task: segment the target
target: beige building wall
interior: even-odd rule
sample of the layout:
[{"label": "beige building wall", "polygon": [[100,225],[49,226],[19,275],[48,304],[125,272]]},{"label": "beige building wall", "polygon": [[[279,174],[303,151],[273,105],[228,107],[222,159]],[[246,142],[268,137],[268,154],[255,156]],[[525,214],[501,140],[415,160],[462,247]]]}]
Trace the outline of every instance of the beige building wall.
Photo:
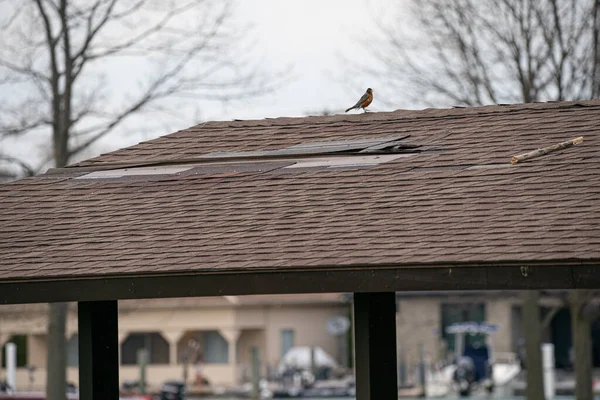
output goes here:
[{"label": "beige building wall", "polygon": [[0,307],[0,335],[8,334],[9,336],[13,334],[24,334],[41,333],[45,334],[47,327],[47,315],[46,317],[47,307],[39,304],[31,304],[29,305],[4,305]]},{"label": "beige building wall", "polygon": [[309,305],[303,306],[290,307],[286,306],[278,307],[269,307],[267,311],[267,319],[265,325],[267,327],[266,336],[266,350],[265,359],[268,364],[273,367],[277,366],[282,356],[281,351],[281,331],[284,329],[293,329],[295,334],[295,346],[319,346],[337,360],[339,356],[338,353],[338,345],[335,337],[327,332],[326,327],[327,320],[335,316],[347,314],[347,310],[343,305],[335,306],[322,306],[317,308]]},{"label": "beige building wall", "polygon": [[[119,353],[124,340],[132,333],[158,332],[169,345],[169,362],[165,364],[152,364],[147,367],[148,384],[157,388],[165,379],[182,379],[184,365],[178,362],[178,354],[186,345],[190,332],[217,331],[229,344],[229,362],[221,364],[202,363],[202,371],[212,384],[219,385],[230,385],[239,381],[248,370],[250,363],[250,348],[258,346],[264,374],[268,364],[276,368],[280,355],[280,329],[291,328],[296,332],[296,345],[317,345],[335,357],[337,349],[335,341],[326,331],[325,324],[332,315],[344,315],[345,309],[337,296],[330,295],[329,300],[310,303],[310,296],[306,296],[299,304],[289,300],[279,304],[276,297],[262,302],[246,302],[244,297],[227,299],[219,298],[185,299],[181,303],[170,301],[122,301],[119,307]],[[27,334],[28,364],[36,366],[33,385],[29,380],[29,373],[26,368],[18,368],[17,385],[19,389],[33,388],[42,391],[45,386],[47,349],[46,345],[47,305],[0,306],[0,336],[6,340],[13,334]],[[77,333],[77,305],[73,303],[69,307],[67,322],[67,338]],[[139,368],[134,365],[121,365],[119,374],[121,385],[125,380],[139,379]],[[72,367],[68,369],[68,380],[78,385],[78,368]],[[195,375],[195,366],[189,365],[188,378],[193,381]]]},{"label": "beige building wall", "polygon": [[234,322],[235,326],[242,327],[245,329],[251,329],[256,328],[261,329],[265,327],[267,323],[267,308],[270,306],[262,307],[252,306],[254,307],[246,307],[238,309],[234,316],[235,320]]},{"label": "beige building wall", "polygon": [[47,355],[46,336],[45,334],[33,334],[27,336],[28,356],[28,363],[38,368],[45,368],[46,366]]},{"label": "beige building wall", "polygon": [[153,331],[158,332],[164,330],[174,331],[181,330],[185,331],[202,330],[216,330],[222,327],[229,327],[234,326],[234,309],[223,307],[207,308],[173,308],[169,309],[153,309],[119,310],[119,332],[148,332],[150,327]]},{"label": "beige building wall", "polygon": [[498,324],[499,330],[492,335],[493,348],[496,353],[507,353],[512,351],[511,313],[512,301],[500,298],[495,298],[486,300],[486,310],[487,322],[491,324]]},{"label": "beige building wall", "polygon": [[[246,329],[242,330],[237,344],[238,362],[239,369],[238,370],[238,378],[243,380],[246,379],[250,379],[251,375],[250,370],[251,360],[251,356],[250,352],[253,347],[257,347],[259,350],[259,355],[266,355],[266,337],[264,329]],[[264,364],[263,366],[262,374],[267,374],[266,366]]]},{"label": "beige building wall", "polygon": [[432,361],[437,361],[440,356],[439,350],[440,344],[439,335],[434,331],[440,328],[441,322],[440,300],[436,298],[424,297],[419,297],[415,298],[402,298],[397,300],[398,312],[396,316],[397,325],[397,334],[398,356],[403,352],[407,366],[416,365],[419,361],[419,345],[423,343],[425,351]]}]

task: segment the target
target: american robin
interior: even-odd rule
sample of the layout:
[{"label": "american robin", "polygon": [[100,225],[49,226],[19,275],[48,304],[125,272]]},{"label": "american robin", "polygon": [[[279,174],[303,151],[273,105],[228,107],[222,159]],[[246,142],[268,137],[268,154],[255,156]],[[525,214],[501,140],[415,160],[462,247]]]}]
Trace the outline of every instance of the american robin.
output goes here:
[{"label": "american robin", "polygon": [[345,110],[345,112],[348,112],[349,110],[362,108],[365,112],[367,112],[366,107],[371,104],[371,103],[373,99],[373,89],[369,88],[368,88],[365,93],[355,105]]}]

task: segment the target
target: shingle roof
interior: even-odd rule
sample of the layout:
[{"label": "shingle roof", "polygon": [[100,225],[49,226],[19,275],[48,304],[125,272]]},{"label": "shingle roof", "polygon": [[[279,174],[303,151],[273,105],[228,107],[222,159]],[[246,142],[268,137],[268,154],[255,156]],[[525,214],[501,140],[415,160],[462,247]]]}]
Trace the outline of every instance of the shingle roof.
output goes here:
[{"label": "shingle roof", "polygon": [[[337,268],[416,267],[438,265],[513,263],[599,263],[600,247],[600,100],[588,101],[395,112],[316,117],[206,123],[42,175],[0,186],[0,283],[24,279],[33,280],[185,273],[200,273]],[[284,168],[298,162],[294,157],[251,157],[230,161],[211,159],[210,153],[276,150],[315,141],[362,139],[411,135],[403,140],[423,147],[378,165]],[[568,149],[513,165],[508,162],[514,155],[562,142],[583,135],[584,142]],[[128,167],[114,176],[91,178],[90,170],[123,168]]]}]

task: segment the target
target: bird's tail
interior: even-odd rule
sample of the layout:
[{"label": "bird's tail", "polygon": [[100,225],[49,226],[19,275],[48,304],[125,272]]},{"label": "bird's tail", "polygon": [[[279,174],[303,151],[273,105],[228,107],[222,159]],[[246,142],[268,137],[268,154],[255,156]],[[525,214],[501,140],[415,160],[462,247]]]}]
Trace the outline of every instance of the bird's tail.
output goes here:
[{"label": "bird's tail", "polygon": [[354,107],[355,109],[354,105],[353,107],[351,107],[345,110],[345,112],[347,112],[353,109]]}]

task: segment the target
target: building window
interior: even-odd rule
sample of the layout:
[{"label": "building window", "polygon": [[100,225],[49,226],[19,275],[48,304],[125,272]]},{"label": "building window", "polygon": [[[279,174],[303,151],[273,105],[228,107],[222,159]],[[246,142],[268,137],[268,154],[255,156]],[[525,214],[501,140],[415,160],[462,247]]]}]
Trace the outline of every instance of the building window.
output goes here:
[{"label": "building window", "polygon": [[78,360],[79,362],[78,353],[78,334],[73,334],[67,342],[67,367],[78,367],[79,365]]},{"label": "building window", "polygon": [[5,347],[7,343],[14,343],[16,346],[17,367],[25,367],[27,364],[27,335],[13,335],[9,340],[2,345],[2,367],[6,367],[6,347]]},{"label": "building window", "polygon": [[218,331],[205,331],[203,334],[203,342],[202,347],[203,353],[202,358],[205,363],[219,363],[224,364],[228,363],[229,357],[229,347],[228,343],[221,335]]},{"label": "building window", "polygon": [[294,347],[295,341],[295,331],[292,329],[282,329],[280,333],[281,335],[281,358],[283,358],[288,351],[293,347]]},{"label": "building window", "polygon": [[137,364],[137,354],[139,349],[147,349],[149,356],[148,364],[169,364],[169,344],[158,332],[146,332],[144,333],[132,333],[124,340],[121,346],[121,365],[133,365]]}]

